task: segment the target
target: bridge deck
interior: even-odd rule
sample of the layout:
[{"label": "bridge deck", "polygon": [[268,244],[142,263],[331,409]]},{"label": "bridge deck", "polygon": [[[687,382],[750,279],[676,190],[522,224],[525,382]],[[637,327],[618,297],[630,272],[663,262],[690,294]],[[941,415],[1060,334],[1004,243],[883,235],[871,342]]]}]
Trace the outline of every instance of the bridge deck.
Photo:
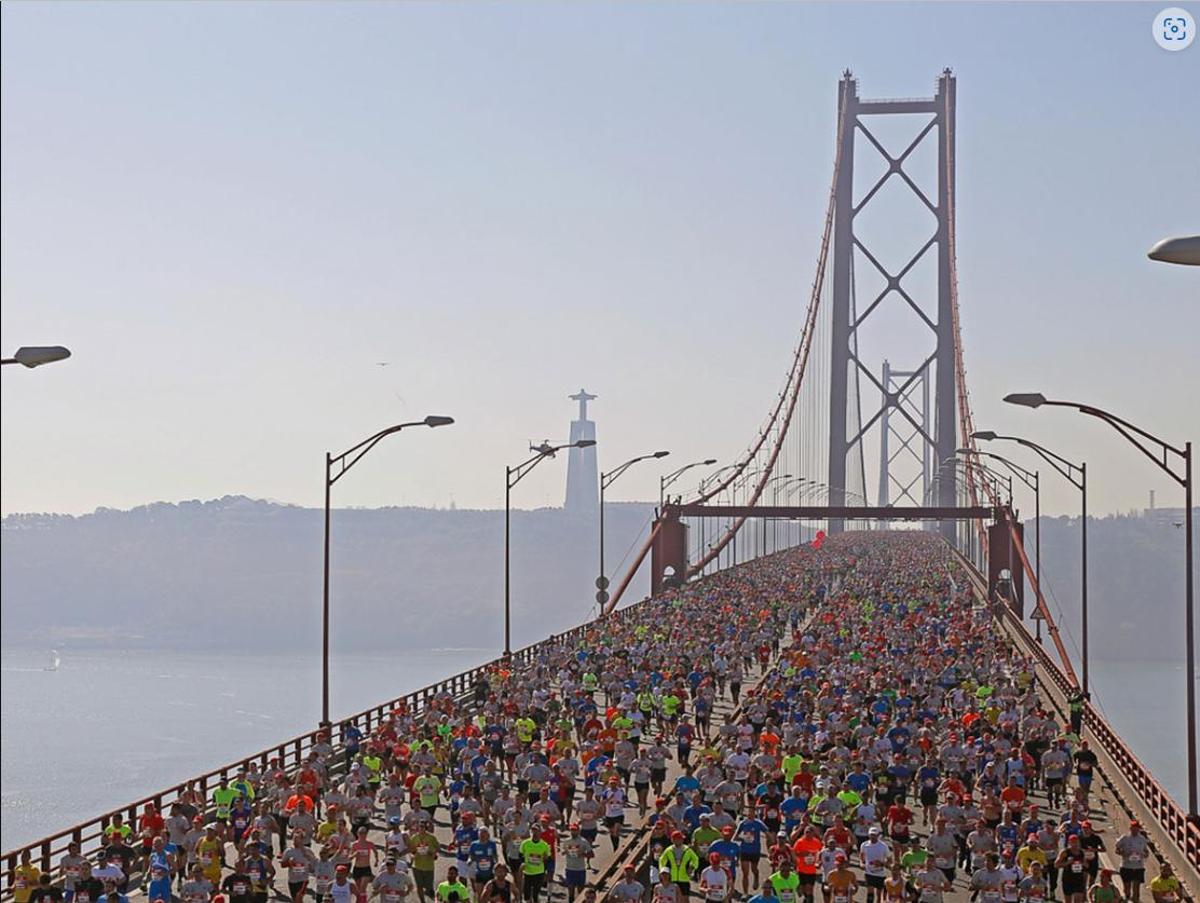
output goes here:
[{"label": "bridge deck", "polygon": [[[802,599],[811,599],[811,589],[825,578],[816,566],[829,560],[806,552],[789,552],[690,587],[689,603],[726,604],[717,617],[711,612],[698,618],[697,625],[703,628],[730,621],[749,630],[756,621],[745,613],[761,605],[781,601],[788,603],[762,610],[761,625],[788,623],[790,607]],[[633,865],[647,881],[646,820],[638,816],[636,807],[630,802],[625,809],[625,826],[619,846],[615,851],[602,832],[597,842],[587,881],[604,893],[612,890],[623,865]],[[1109,850],[1128,825],[1112,817],[1122,809],[1109,786],[1100,781],[1090,803],[1089,818]],[[686,648],[689,638],[681,636],[669,610],[661,607],[657,613],[644,611],[622,629],[625,639],[647,636],[631,625],[659,624],[667,634],[657,640]],[[450,852],[454,839],[445,807],[439,809],[434,829],[445,852],[436,860],[436,881],[441,881],[455,861]],[[547,673],[535,658],[514,676],[566,697],[573,688]],[[715,697],[714,728],[721,722],[746,722],[745,712],[735,709],[729,694],[722,692]],[[775,657],[766,669],[754,665],[746,674],[746,684],[761,680],[777,682],[780,659]],[[385,844],[381,805],[375,805],[368,838],[381,847]],[[960,871],[949,897],[951,901],[965,900],[969,894],[966,876]],[[271,892],[276,899],[290,899],[284,869],[280,868]],[[549,885],[549,899],[567,898],[561,882],[563,871],[561,855],[557,871],[558,882]],[[1032,792],[1029,802],[1039,803],[1043,814],[1061,814],[1050,806],[1043,792]],[[594,650],[605,641],[599,633],[583,635],[581,647]],[[670,760],[667,781],[668,787],[683,774],[677,762]],[[147,895],[140,881],[136,881],[128,894],[135,898]],[[233,844],[225,844],[225,859],[232,864],[238,854]],[[785,586],[797,590],[784,600],[771,598],[775,592],[783,594]],[[917,809],[916,835],[921,839],[929,832],[919,824],[921,815]],[[1109,852],[1100,857],[1105,867],[1117,867]],[[560,840],[565,836],[565,819],[556,825]],[[1001,624],[993,632],[997,639],[1007,627]],[[712,587],[721,590],[716,595],[704,596]],[[583,780],[577,782],[578,798],[582,796]],[[786,655],[789,648],[785,638],[782,648]],[[1151,876],[1158,870],[1150,865]],[[818,605],[817,616],[824,612]]]}]

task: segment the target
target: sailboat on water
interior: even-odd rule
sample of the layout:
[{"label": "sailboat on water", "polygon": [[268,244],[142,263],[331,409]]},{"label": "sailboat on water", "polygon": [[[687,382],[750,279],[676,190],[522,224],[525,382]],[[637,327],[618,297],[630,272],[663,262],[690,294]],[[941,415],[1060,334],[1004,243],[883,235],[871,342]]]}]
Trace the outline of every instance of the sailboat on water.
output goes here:
[{"label": "sailboat on water", "polygon": [[50,652],[49,664],[43,669],[46,671],[55,671],[59,670],[61,659],[58,650],[52,649]]}]

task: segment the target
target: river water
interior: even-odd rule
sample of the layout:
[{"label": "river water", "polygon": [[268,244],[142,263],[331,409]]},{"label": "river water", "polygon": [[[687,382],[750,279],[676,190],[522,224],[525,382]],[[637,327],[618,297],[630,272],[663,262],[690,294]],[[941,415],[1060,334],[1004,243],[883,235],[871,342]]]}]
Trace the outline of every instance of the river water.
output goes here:
[{"label": "river water", "polygon": [[[291,656],[103,650],[74,651],[64,647],[59,671],[46,671],[49,650],[4,649],[0,655],[0,848],[7,850],[248,755],[310,729],[319,719],[319,671],[311,660]],[[1096,662],[1092,670],[1095,695],[1107,716],[1174,796],[1184,798],[1183,666],[1144,662]],[[334,717],[354,713],[489,660],[497,653],[481,649],[442,649],[338,657],[332,662],[332,709]]]}]

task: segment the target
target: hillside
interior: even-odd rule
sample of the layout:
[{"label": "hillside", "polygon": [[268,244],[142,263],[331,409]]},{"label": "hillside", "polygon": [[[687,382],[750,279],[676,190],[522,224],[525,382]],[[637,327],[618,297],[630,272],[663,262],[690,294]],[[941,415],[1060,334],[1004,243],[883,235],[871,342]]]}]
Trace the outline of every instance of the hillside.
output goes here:
[{"label": "hillside", "polygon": [[[0,603],[4,643],[46,647],[92,644],[208,649],[226,647],[312,650],[320,637],[322,511],[234,496],[205,502],[157,503],[126,511],[102,509],[85,516],[25,514],[4,518],[0,548]],[[333,516],[333,632],[336,648],[368,650],[433,647],[500,647],[503,588],[503,511],[385,508],[336,510]],[[1131,516],[1093,518],[1089,527],[1092,649],[1096,659],[1182,659],[1183,536],[1169,521]],[[520,645],[582,622],[592,613],[597,551],[595,522],[570,519],[560,508],[513,512],[513,643]],[[1079,521],[1066,518],[1043,518],[1043,570],[1053,611],[1062,610],[1068,642],[1078,643]],[[653,506],[617,503],[607,507],[609,577],[622,574],[618,562],[646,530]],[[648,582],[643,571],[627,598],[644,596]],[[1025,533],[1033,555],[1033,522]]]},{"label": "hillside", "polygon": [[[3,519],[0,552],[0,593],[4,644],[60,645],[145,643],[156,647],[312,649],[320,632],[322,511],[227,496],[210,502],[157,503],[126,511],[102,509],[86,516],[14,515]],[[503,511],[386,508],[334,510],[331,584],[333,641],[338,648],[500,647],[503,588]],[[597,561],[596,524],[574,520],[558,509],[512,512],[513,640],[516,646],[584,621],[592,610]],[[652,507],[644,504],[610,504],[606,511],[609,570],[613,575],[626,549],[645,531]],[[630,600],[646,593],[645,578],[631,587]]]}]

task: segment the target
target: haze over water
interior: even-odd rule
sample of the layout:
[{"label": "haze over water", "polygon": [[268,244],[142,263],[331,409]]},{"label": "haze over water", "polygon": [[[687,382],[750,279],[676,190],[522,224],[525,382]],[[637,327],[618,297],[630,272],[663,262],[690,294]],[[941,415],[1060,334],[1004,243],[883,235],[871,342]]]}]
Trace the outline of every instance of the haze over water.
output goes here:
[{"label": "haze over water", "polygon": [[[320,659],[275,653],[253,656],[244,654],[62,649],[60,670],[47,673],[48,650],[5,649],[0,656],[0,765],[4,778],[0,798],[0,848],[7,850],[151,794],[312,729],[320,719]],[[494,658],[496,651],[480,649],[403,650],[387,654],[334,655],[331,674],[331,709],[335,717],[355,713]]]}]

